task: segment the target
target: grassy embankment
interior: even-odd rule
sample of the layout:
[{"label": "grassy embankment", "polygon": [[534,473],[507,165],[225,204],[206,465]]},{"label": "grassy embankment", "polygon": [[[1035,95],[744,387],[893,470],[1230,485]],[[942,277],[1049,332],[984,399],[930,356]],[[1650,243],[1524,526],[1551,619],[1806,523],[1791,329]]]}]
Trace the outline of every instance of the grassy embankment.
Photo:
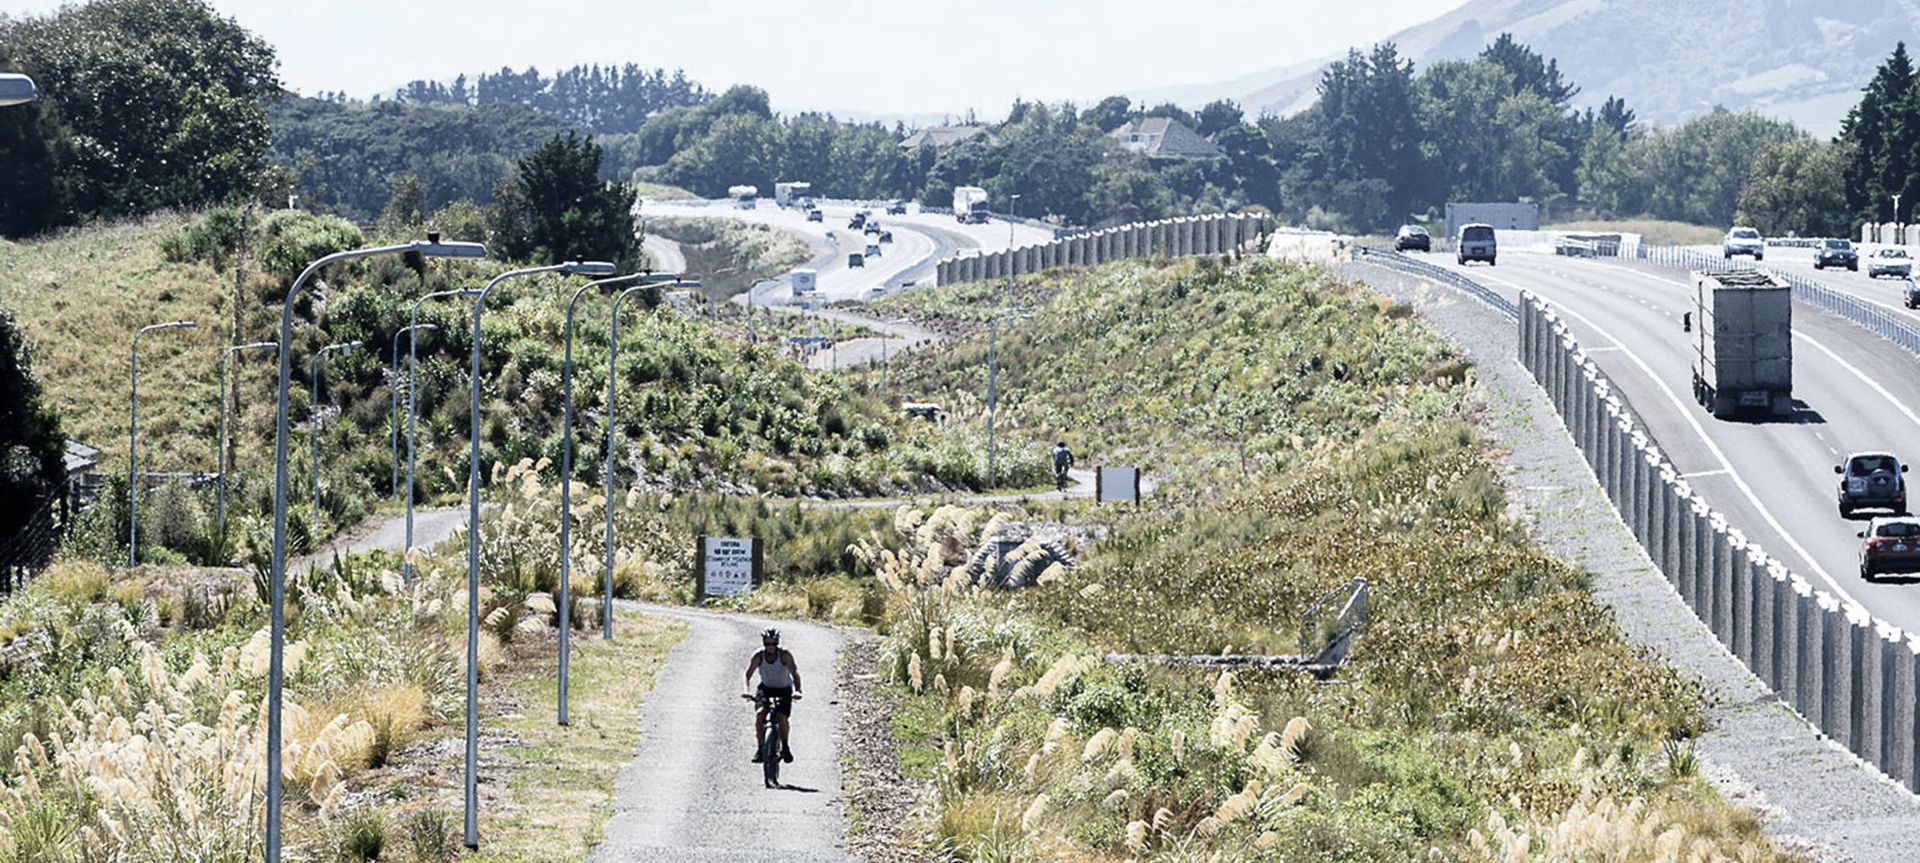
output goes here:
[{"label": "grassy embankment", "polygon": [[[137,327],[160,320],[196,319],[200,331],[154,333],[142,342],[142,468],[151,471],[211,471],[216,463],[218,362],[237,325],[239,341],[270,340],[277,334],[279,301],[300,266],[318,252],[367,240],[353,227],[299,213],[254,217],[248,243],[258,261],[245,265],[236,316],[232,269],[163,249],[207,222],[170,215],[0,247],[0,302],[15,310],[36,352],[38,371],[71,435],[105,449],[109,477],[124,476],[128,385],[125,352]],[[985,474],[978,440],[901,420],[886,400],[861,383],[805,371],[772,344],[749,345],[739,313],[729,308],[717,329],[689,314],[629,300],[622,329],[620,419],[615,457],[628,481],[662,491],[723,490],[781,495],[845,496],[982,485]],[[389,353],[412,298],[427,291],[476,283],[507,265],[454,268],[435,262],[416,272],[395,258],[331,270],[299,303],[292,366],[293,481],[302,490],[310,485],[307,430],[316,412],[322,420],[321,516],[295,507],[295,547],[306,546],[394,500],[389,411],[392,395]],[[483,464],[559,457],[562,315],[571,284],[558,278],[509,283],[491,296],[483,329]],[[211,493],[168,487],[143,495],[143,559],[168,562],[245,560],[270,501],[274,374],[271,351],[239,355],[229,538],[213,537]],[[419,343],[419,495],[426,501],[458,494],[466,473],[468,316],[458,303],[429,303],[420,321],[439,326]],[[609,301],[597,296],[582,300],[576,336],[577,479],[592,481],[603,471]],[[124,554],[124,489],[116,485],[93,517],[92,552],[107,561]],[[361,339],[370,349],[328,356],[318,410],[310,402],[310,361],[319,345]],[[757,267],[785,266],[778,245],[755,246],[722,230],[712,249],[734,248]],[[1036,458],[1024,466],[1032,482],[1042,470]]]},{"label": "grassy embankment", "polygon": [[[1081,523],[1096,537],[1075,571],[1049,571],[1040,587],[1012,594],[979,592],[953,569],[984,533],[1009,516],[951,507],[901,509],[886,548],[860,550],[889,591],[883,666],[898,685],[904,762],[933,786],[925,841],[966,860],[1082,860],[1671,859],[1780,859],[1751,814],[1724,802],[1697,774],[1688,743],[1704,722],[1699,689],[1624,641],[1578,571],[1547,556],[1507,514],[1494,451],[1472,422],[1481,407],[1471,368],[1406,310],[1323,273],[1256,262],[1227,270],[1206,262],[1158,269],[1131,263],[1056,279],[1054,295],[1026,294],[1037,314],[1002,333],[1001,360],[1014,436],[1035,447],[1061,428],[1090,462],[1135,463],[1170,477],[1161,494],[1138,512],[1051,506],[1045,516]],[[1356,577],[1371,584],[1371,619],[1350,664],[1326,684],[1289,672],[1207,672],[1102,662],[1105,651],[1195,654],[1298,651],[1304,612],[1316,598]],[[971,373],[983,338],[977,331],[946,353],[906,361],[902,378],[933,394]],[[886,305],[961,316],[975,287],[906,296]]]}]

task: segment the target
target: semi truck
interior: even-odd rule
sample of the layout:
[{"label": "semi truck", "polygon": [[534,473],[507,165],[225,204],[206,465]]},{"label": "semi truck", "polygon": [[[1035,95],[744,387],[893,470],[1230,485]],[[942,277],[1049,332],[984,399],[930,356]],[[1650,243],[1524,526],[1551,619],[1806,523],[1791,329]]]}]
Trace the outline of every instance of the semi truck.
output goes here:
[{"label": "semi truck", "polygon": [[983,224],[989,221],[991,213],[989,206],[987,193],[983,188],[971,186],[961,186],[954,189],[952,211],[957,221],[970,224]]},{"label": "semi truck", "polygon": [[792,271],[790,279],[791,291],[794,295],[811,294],[817,289],[817,271],[809,268],[802,268]]},{"label": "semi truck", "polygon": [[776,206],[784,208],[800,206],[803,201],[810,201],[812,195],[810,182],[797,181],[775,182],[774,189],[774,198]]},{"label": "semi truck", "polygon": [[754,209],[757,201],[758,193],[757,187],[753,185],[735,185],[728,188],[728,195],[739,209]]},{"label": "semi truck", "polygon": [[1693,273],[1695,301],[1688,327],[1693,330],[1693,385],[1696,402],[1722,420],[1742,413],[1781,416],[1793,413],[1791,288],[1770,273],[1749,271],[1701,271]]}]

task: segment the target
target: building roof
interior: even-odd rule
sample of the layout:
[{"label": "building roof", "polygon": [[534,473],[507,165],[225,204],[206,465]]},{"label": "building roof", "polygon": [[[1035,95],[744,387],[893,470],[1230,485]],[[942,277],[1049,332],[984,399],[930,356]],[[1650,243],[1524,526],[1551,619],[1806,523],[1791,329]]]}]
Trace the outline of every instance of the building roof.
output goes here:
[{"label": "building roof", "polygon": [[1120,142],[1126,149],[1153,157],[1196,159],[1216,158],[1225,155],[1217,146],[1177,120],[1166,117],[1147,117],[1131,121],[1109,132],[1108,136]]},{"label": "building roof", "polygon": [[961,125],[959,126],[933,126],[922,128],[903,140],[899,145],[904,149],[913,149],[923,145],[937,148],[985,134],[988,144],[998,144],[998,139],[983,125]]},{"label": "building roof", "polygon": [[64,465],[68,475],[87,472],[99,464],[102,450],[73,439],[67,439],[64,454]]}]

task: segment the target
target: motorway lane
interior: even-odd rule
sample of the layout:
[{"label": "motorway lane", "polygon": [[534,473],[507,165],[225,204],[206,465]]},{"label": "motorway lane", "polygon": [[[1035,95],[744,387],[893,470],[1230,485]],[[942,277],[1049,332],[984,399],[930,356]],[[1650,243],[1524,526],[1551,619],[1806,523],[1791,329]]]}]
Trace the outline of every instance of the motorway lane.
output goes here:
[{"label": "motorway lane", "polygon": [[1748,538],[1819,586],[1859,601],[1877,618],[1920,633],[1920,585],[1889,580],[1868,585],[1857,576],[1858,531],[1866,522],[1841,520],[1835,508],[1833,466],[1848,451],[1885,448],[1907,457],[1920,457],[1906,442],[1920,439],[1920,377],[1913,374],[1915,362],[1898,348],[1850,324],[1802,306],[1795,306],[1795,395],[1806,407],[1788,422],[1755,423],[1718,421],[1692,402],[1687,334],[1680,332],[1679,316],[1690,307],[1685,274],[1634,264],[1573,261],[1542,256],[1507,255],[1500,268],[1470,267],[1468,275],[1512,298],[1526,287],[1561,312],[1578,340],[1623,393],[1668,458],[1702,496]]},{"label": "motorway lane", "polygon": [[[1810,248],[1770,247],[1766,259],[1756,266],[1812,280],[1824,286],[1875,304],[1919,327],[1920,312],[1906,309],[1903,304],[1904,280],[1896,278],[1872,279],[1867,274],[1869,252],[1878,250],[1878,246],[1863,248],[1856,246],[1862,256],[1861,268],[1858,272],[1832,268],[1816,269],[1813,265],[1814,250]],[[1693,247],[1702,254],[1720,255],[1719,247]],[[1753,265],[1748,258],[1735,258],[1731,263],[1739,268]]]}]

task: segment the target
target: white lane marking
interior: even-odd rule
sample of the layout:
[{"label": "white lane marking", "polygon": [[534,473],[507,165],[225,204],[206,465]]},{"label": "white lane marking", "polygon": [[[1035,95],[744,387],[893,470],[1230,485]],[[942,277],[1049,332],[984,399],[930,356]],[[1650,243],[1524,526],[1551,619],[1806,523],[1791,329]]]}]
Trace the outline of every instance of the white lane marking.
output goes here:
[{"label": "white lane marking", "polygon": [[[1622,351],[1660,390],[1708,449],[1742,494],[1768,525],[1837,595],[1853,605],[1865,607],[1851,596],[1787,530],[1765,505],[1747,482],[1734,468],[1725,454],[1700,424],[1693,411],[1642,358],[1604,328],[1577,312],[1559,305],[1553,305],[1556,312],[1579,320]],[[1513,282],[1490,276],[1482,277],[1517,290],[1532,291]]]},{"label": "white lane marking", "polygon": [[1704,471],[1682,474],[1678,476],[1683,479],[1694,479],[1715,476],[1728,475],[1728,471],[1724,469],[1717,469],[1715,470]]}]

